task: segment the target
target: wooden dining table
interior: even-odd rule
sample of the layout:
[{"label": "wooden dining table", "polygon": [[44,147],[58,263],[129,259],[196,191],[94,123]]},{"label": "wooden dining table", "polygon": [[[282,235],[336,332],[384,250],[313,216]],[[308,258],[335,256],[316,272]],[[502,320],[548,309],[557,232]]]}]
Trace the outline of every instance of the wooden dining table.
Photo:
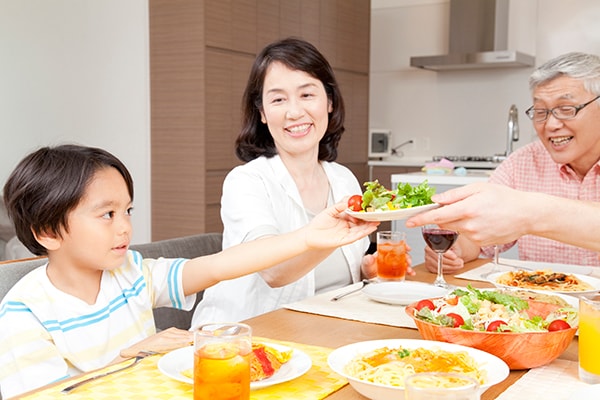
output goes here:
[{"label": "wooden dining table", "polygon": [[[391,326],[373,323],[368,323],[282,308],[247,320],[253,331],[253,336],[267,338],[271,340],[329,351],[338,347],[357,342],[382,339],[422,339],[417,329]],[[120,379],[131,379],[137,381],[135,388],[131,387],[132,383],[126,380],[121,387],[128,390],[138,390],[141,386],[149,386],[147,380],[157,381],[167,379],[163,382],[152,382],[162,388],[171,387],[178,390],[178,398],[191,398],[192,387],[164,376],[158,370],[155,360],[129,370],[128,378],[119,374]],[[75,377],[40,388],[27,393],[22,397],[35,399],[64,398],[60,391],[65,385],[95,375],[98,371],[92,371],[83,376]],[[495,399],[528,371],[525,370],[512,371],[505,380],[487,389],[480,398],[484,400]],[[328,392],[327,400],[344,399],[342,400],[367,399],[342,380],[334,392]],[[416,276],[408,276],[406,280],[433,283],[436,274],[429,273],[424,266],[415,266]],[[482,281],[471,281],[457,278],[447,274],[446,279],[448,283],[458,286],[471,285],[478,288],[493,287],[490,283]],[[559,358],[566,360],[576,361],[578,356],[578,342],[576,337],[567,349]],[[106,382],[98,382],[96,388],[91,384],[86,385],[96,399],[112,398],[112,395],[95,391],[107,387]],[[466,264],[461,273],[478,267],[491,261],[487,259],[479,259]],[[135,398],[172,398],[168,396],[143,395],[139,392],[134,393]],[[321,366],[327,369],[326,361],[321,361]],[[113,385],[119,385],[116,379]],[[324,352],[320,351],[320,357]]]},{"label": "wooden dining table", "polygon": [[[334,348],[357,342],[382,339],[422,339],[417,329],[388,326],[343,319],[283,309],[279,309],[245,321],[252,327],[254,335],[263,336],[274,339]],[[507,379],[491,387],[481,396],[482,400],[493,400],[528,371],[526,370],[511,371]],[[341,399],[345,400],[360,399],[368,399],[353,389],[349,384],[328,396],[328,400]],[[406,280],[432,283],[435,278],[435,274],[430,273],[422,266],[415,266],[416,276],[407,276]],[[493,287],[490,283],[479,281],[470,281],[456,278],[451,275],[446,275],[445,279],[450,285],[465,286],[470,283],[474,287],[480,288]],[[578,342],[576,337],[568,348],[559,358],[574,361],[578,359]],[[478,259],[466,264],[461,273],[490,262],[490,259]]]}]

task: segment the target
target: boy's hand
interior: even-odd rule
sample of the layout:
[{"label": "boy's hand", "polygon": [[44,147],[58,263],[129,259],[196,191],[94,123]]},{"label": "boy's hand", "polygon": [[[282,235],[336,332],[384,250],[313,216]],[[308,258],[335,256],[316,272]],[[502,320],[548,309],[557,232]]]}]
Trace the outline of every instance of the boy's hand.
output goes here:
[{"label": "boy's hand", "polygon": [[373,222],[360,220],[349,216],[344,211],[347,207],[347,199],[328,208],[321,212],[306,226],[305,235],[307,246],[311,248],[334,248],[351,243],[364,237],[376,230],[380,222]]},{"label": "boy's hand", "polygon": [[172,327],[155,334],[125,349],[121,350],[120,355],[123,358],[131,358],[136,356],[141,351],[153,351],[159,353],[164,353],[193,344],[193,332]]}]

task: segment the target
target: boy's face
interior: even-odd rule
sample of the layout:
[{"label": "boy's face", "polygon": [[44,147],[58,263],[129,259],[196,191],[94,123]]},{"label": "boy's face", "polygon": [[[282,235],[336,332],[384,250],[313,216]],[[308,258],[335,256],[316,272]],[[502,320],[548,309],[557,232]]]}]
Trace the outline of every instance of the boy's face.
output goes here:
[{"label": "boy's face", "polygon": [[108,167],[98,171],[86,189],[85,194],[76,208],[71,211],[68,217],[68,232],[63,231],[60,246],[54,253],[61,263],[67,263],[72,267],[80,269],[85,268],[97,270],[103,270],[116,268],[123,263],[130,243],[132,202],[124,179],[115,168]]}]

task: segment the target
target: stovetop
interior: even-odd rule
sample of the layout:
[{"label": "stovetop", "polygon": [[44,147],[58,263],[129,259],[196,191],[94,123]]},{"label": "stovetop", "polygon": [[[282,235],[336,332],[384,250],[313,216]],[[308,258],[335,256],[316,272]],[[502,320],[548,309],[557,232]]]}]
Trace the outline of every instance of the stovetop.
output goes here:
[{"label": "stovetop", "polygon": [[432,159],[434,161],[439,161],[443,158],[453,162],[461,161],[464,162],[493,162],[495,157],[491,156],[433,156]]}]

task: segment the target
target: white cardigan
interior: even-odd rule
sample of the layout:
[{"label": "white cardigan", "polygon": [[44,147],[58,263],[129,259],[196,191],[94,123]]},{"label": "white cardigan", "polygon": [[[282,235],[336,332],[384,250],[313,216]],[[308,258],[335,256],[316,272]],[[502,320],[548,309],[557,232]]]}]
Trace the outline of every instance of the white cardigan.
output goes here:
[{"label": "white cardigan", "polygon": [[[263,236],[284,233],[300,228],[308,223],[309,219],[294,181],[278,155],[271,158],[261,157],[233,169],[227,176],[223,186],[221,215],[224,226],[223,249],[240,243],[251,241]],[[271,288],[257,272],[240,278],[221,282],[205,291],[202,300],[196,309],[192,322],[192,328],[202,323],[218,321],[240,321],[279,308],[285,304],[301,300],[315,294],[315,276],[313,269],[303,277],[292,283],[280,288]],[[356,178],[348,168],[334,162],[322,162],[323,168],[328,178],[335,203],[341,200],[346,196],[363,193]],[[354,282],[360,280],[360,264],[369,244],[368,237],[341,248]]]}]

